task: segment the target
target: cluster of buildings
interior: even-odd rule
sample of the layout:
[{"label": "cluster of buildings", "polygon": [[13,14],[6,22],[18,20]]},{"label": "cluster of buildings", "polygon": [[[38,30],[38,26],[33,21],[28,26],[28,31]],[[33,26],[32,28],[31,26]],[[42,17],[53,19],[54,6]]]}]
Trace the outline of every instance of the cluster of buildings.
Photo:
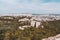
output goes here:
[{"label": "cluster of buildings", "polygon": [[41,20],[45,21],[49,21],[60,20],[60,16],[50,15],[39,15],[41,16],[36,15],[38,16],[34,16],[32,17],[36,20],[38,20],[43,21]]},{"label": "cluster of buildings", "polygon": [[[27,23],[27,22],[30,22],[28,24],[21,27],[21,26],[19,28],[23,29],[28,27],[35,27],[38,28],[42,24],[41,21],[37,21],[37,20],[31,18],[31,19],[23,18],[23,19],[19,19],[19,22],[26,22]],[[28,25],[29,24],[29,25]]]},{"label": "cluster of buildings", "polygon": [[27,15],[23,14],[25,15],[22,15],[18,16],[20,15],[16,16],[15,15],[11,16],[13,15],[7,16],[0,16],[0,25],[4,24],[4,27],[6,25],[14,27],[12,26],[16,27],[17,25],[19,28],[20,29],[24,30],[25,28],[30,27],[36,27],[36,28],[40,27],[44,28],[43,24],[42,26],[42,21],[49,21],[60,20],[60,16],[48,15],[39,15],[41,16],[35,15],[29,15],[31,14]]}]

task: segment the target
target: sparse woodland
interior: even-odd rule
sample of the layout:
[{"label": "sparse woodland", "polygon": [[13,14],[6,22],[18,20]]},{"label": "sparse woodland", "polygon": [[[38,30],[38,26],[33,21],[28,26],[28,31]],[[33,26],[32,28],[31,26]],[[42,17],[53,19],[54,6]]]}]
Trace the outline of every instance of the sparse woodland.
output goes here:
[{"label": "sparse woodland", "polygon": [[[39,28],[31,27],[26,28],[23,30],[19,29],[18,26],[21,25],[25,25],[23,24],[19,24],[17,21],[13,21],[11,24],[7,25],[3,23],[0,23],[0,40],[41,40],[42,38],[46,38],[52,36],[59,34],[60,34],[60,20],[57,21],[57,20],[53,21],[50,21],[42,22],[42,24],[44,27],[45,28],[41,28],[39,25]],[[9,27],[10,27],[10,29],[5,29]],[[29,23],[24,23],[27,24]],[[12,24],[13,24],[13,25],[12,26]],[[6,26],[6,27],[5,28],[5,26]]]}]

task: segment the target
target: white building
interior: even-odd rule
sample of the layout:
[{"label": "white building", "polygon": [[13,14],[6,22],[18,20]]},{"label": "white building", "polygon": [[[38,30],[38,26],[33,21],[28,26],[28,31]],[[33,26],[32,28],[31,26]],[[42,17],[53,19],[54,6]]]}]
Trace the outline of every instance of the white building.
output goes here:
[{"label": "white building", "polygon": [[24,28],[30,27],[32,26],[24,25],[26,26],[21,26]]},{"label": "white building", "polygon": [[19,29],[24,30],[24,28],[20,26],[19,25]]},{"label": "white building", "polygon": [[20,22],[23,21],[29,21],[29,19],[25,18],[17,20]]},{"label": "white building", "polygon": [[3,16],[0,18],[7,19],[15,19],[11,16]]},{"label": "white building", "polygon": [[43,38],[45,39],[41,39],[43,40],[47,40],[47,38]]},{"label": "white building", "polygon": [[38,28],[41,24],[41,22],[36,22],[36,28]]},{"label": "white building", "polygon": [[34,20],[30,22],[30,23],[32,27],[36,26],[37,29],[41,24],[41,22],[35,21]]},{"label": "white building", "polygon": [[37,21],[31,21],[30,23],[32,27],[34,27],[36,22]]},{"label": "white building", "polygon": [[23,30],[28,27],[32,27],[31,26],[25,25],[23,26],[19,26],[19,29]]}]

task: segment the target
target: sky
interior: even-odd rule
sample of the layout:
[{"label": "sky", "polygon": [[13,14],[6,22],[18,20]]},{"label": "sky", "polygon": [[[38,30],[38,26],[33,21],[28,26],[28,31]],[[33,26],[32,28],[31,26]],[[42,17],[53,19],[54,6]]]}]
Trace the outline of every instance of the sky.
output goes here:
[{"label": "sky", "polygon": [[0,0],[0,14],[15,13],[27,13],[40,14],[60,14],[60,0]]}]

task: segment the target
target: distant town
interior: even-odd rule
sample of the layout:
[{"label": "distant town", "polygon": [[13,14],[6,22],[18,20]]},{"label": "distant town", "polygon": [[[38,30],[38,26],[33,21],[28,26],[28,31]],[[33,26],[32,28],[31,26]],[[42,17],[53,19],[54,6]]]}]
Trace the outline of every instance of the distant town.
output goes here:
[{"label": "distant town", "polygon": [[[23,30],[23,29],[27,27],[32,27],[30,26],[34,27],[35,24],[37,29],[38,28],[41,24],[41,27],[43,28],[43,24],[42,26],[41,23],[42,25],[43,20],[45,23],[45,21],[49,21],[60,20],[60,16],[50,15],[46,14],[48,15],[37,15],[27,14],[23,14],[17,15],[19,14],[15,15],[17,14],[12,14],[8,15],[0,16],[0,23],[4,24],[8,24],[3,26],[7,26],[9,23],[10,25],[14,22],[21,24],[19,26],[19,28]],[[24,24],[24,25],[23,26],[23,24]],[[12,24],[12,26],[13,26],[13,25]]]}]

